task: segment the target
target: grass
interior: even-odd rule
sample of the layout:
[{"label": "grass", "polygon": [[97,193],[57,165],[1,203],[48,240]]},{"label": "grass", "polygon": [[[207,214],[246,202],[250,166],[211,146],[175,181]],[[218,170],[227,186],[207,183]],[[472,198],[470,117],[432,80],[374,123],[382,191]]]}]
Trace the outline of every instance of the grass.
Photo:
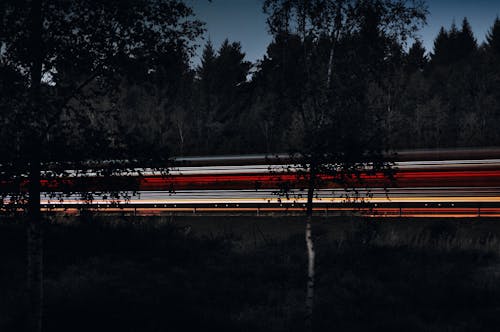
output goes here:
[{"label": "grass", "polygon": [[[52,222],[45,228],[45,331],[164,331],[174,329],[188,331],[302,331],[306,259],[301,218],[202,217],[194,218],[185,217],[172,220],[168,218],[144,218],[119,221],[107,219],[82,222],[75,220]],[[500,324],[500,225],[492,221],[435,221],[393,222],[358,219],[354,220],[318,218],[314,226],[317,254],[317,277],[314,324],[315,330],[358,331],[492,331]],[[24,228],[22,224],[2,219],[0,227],[0,331],[20,331],[23,325],[23,296],[25,260]]]}]

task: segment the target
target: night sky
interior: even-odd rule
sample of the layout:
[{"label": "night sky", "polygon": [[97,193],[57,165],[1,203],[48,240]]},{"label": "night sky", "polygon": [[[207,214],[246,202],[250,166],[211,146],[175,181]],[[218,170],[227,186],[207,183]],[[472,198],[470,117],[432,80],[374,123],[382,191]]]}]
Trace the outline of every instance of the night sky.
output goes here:
[{"label": "night sky", "polygon": [[[188,5],[192,5],[198,17],[206,23],[206,29],[205,40],[210,38],[216,48],[226,37],[231,41],[241,41],[243,51],[247,54],[247,60],[254,61],[262,58],[271,39],[267,32],[267,28],[265,23],[266,17],[262,12],[262,0],[211,0],[187,0]],[[454,19],[459,27],[464,16],[468,17],[478,42],[482,42],[486,33],[492,25],[496,16],[500,15],[500,0],[427,0],[429,13],[427,25],[419,32],[427,51],[432,51],[433,41],[441,26],[449,28]],[[198,63],[199,59],[195,59],[194,64]],[[201,53],[201,48],[197,51]]]}]

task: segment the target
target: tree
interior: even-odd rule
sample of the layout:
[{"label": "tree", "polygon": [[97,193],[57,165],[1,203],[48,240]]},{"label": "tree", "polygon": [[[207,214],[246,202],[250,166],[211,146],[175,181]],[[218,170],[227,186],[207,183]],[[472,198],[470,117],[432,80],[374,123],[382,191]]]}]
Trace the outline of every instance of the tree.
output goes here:
[{"label": "tree", "polygon": [[389,164],[381,160],[380,145],[381,136],[370,130],[373,126],[376,116],[365,111],[367,107],[365,95],[368,82],[376,80],[382,76],[378,64],[386,65],[384,58],[389,55],[393,56],[394,44],[403,42],[416,31],[421,21],[425,19],[426,9],[419,3],[408,4],[404,1],[375,0],[371,1],[293,0],[265,0],[263,9],[268,16],[269,31],[277,38],[285,33],[295,35],[300,39],[304,78],[298,94],[295,114],[289,114],[295,132],[299,132],[298,138],[291,147],[292,153],[301,172],[301,178],[307,182],[306,226],[305,235],[308,258],[308,266],[306,294],[306,330],[312,330],[315,270],[315,254],[311,226],[315,190],[325,176],[343,187],[350,186],[353,180],[360,180],[365,173],[389,172]]},{"label": "tree", "polygon": [[[162,60],[162,56],[174,48],[190,54],[193,50],[192,41],[202,32],[202,23],[193,19],[193,11],[178,0],[101,1],[87,0],[79,1],[43,0],[21,1],[8,0],[2,2],[0,25],[1,62],[5,68],[11,68],[24,82],[19,93],[26,101],[9,110],[20,138],[10,148],[7,160],[2,160],[2,174],[18,180],[27,174],[28,188],[27,196],[21,193],[17,202],[27,202],[28,226],[28,264],[29,330],[40,331],[42,326],[43,274],[40,202],[41,164],[65,162],[80,162],[87,159],[120,157],[124,155],[124,138],[120,143],[114,140],[121,137],[112,124],[113,116],[116,112],[114,94],[122,71],[131,69],[130,62],[139,63],[144,73],[157,70]],[[75,123],[79,124],[80,148],[70,145],[73,137],[61,137],[61,133],[70,133]],[[54,151],[53,146],[66,148],[65,152]]]},{"label": "tree", "polygon": [[406,68],[411,72],[418,71],[416,70],[422,71],[428,63],[428,58],[426,54],[426,51],[421,41],[417,39],[410,48],[406,56]]},{"label": "tree", "polygon": [[500,55],[500,18],[497,16],[492,27],[491,27],[486,36],[486,42],[487,48],[491,53],[496,55]]},{"label": "tree", "polygon": [[230,149],[235,147],[227,146],[228,142],[232,142],[237,133],[236,124],[245,100],[247,79],[251,66],[250,62],[246,61],[239,42],[230,42],[226,38],[215,55],[210,41],[205,47],[202,57],[201,65],[197,69],[198,75],[199,99],[198,112],[204,112],[200,115],[203,135],[199,143],[206,146],[206,152],[217,152],[217,149],[223,148]]},{"label": "tree", "polygon": [[156,69],[148,71],[141,68],[142,64],[134,61],[126,67],[134,69],[120,75],[121,79],[117,93],[117,107],[120,111],[118,115],[119,132],[128,137],[127,145],[136,147],[136,151],[129,151],[135,156],[141,155],[145,157],[156,155],[182,154],[183,150],[192,143],[190,127],[184,119],[191,116],[191,105],[190,101],[193,93],[193,87],[194,73],[189,64],[189,55],[183,50],[170,49],[167,53],[163,54]]},{"label": "tree", "polygon": [[215,77],[215,62],[217,56],[212,44],[211,40],[208,40],[203,49],[200,66],[197,69],[198,97],[198,104],[196,108],[197,110],[195,118],[196,132],[196,140],[201,143],[207,138],[206,127],[207,121],[212,113],[213,95],[215,92],[215,85],[214,81]]},{"label": "tree", "polygon": [[439,65],[440,64],[446,64],[450,62],[449,57],[450,57],[449,53],[450,52],[449,40],[450,38],[448,32],[442,27],[441,27],[437,36],[434,41],[433,52],[431,56],[433,64]]},{"label": "tree", "polygon": [[454,21],[449,31],[446,31],[442,26],[434,42],[434,50],[432,56],[432,62],[436,65],[449,65],[469,58],[477,49],[477,42],[473,34],[472,29],[466,17],[462,22],[462,26],[460,30],[456,27]]},{"label": "tree", "polygon": [[289,149],[289,142],[294,139],[289,135],[285,134],[288,123],[287,118],[289,113],[297,113],[298,99],[304,83],[305,68],[302,55],[302,44],[300,38],[295,34],[283,32],[274,37],[273,41],[268,45],[264,58],[258,65],[258,69],[252,80],[255,86],[252,108],[249,112],[256,113],[258,125],[256,127],[260,129],[266,142],[260,146],[266,146],[266,152],[283,151]]},{"label": "tree", "polygon": [[457,38],[458,48],[457,46],[461,58],[465,58],[468,57],[476,51],[477,51],[477,41],[473,34],[471,26],[466,17],[465,16],[462,22],[462,26]]}]

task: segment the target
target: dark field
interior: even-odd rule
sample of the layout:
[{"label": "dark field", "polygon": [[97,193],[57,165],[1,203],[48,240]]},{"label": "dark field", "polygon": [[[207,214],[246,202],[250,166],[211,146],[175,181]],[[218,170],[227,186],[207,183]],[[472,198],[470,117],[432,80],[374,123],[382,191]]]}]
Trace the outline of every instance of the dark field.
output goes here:
[{"label": "dark field", "polygon": [[[47,225],[45,231],[45,328],[50,331],[302,331],[306,260],[302,221],[299,217],[178,217],[117,220],[60,220]],[[317,258],[317,282],[314,323],[316,331],[493,331],[500,325],[500,222],[490,220],[452,221],[385,221],[318,218],[315,223]],[[20,331],[23,325],[23,292],[25,273],[25,232],[24,225],[3,219],[0,226],[0,331]]]}]

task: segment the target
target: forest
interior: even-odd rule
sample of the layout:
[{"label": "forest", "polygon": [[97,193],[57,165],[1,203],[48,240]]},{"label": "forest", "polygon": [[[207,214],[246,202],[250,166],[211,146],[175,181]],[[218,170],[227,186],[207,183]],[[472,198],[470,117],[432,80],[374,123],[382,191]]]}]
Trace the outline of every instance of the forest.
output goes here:
[{"label": "forest", "polygon": [[[433,50],[426,50],[418,39],[406,51],[402,44],[387,44],[375,35],[356,35],[350,40],[341,40],[339,48],[343,54],[338,59],[334,90],[363,100],[363,106],[356,111],[368,113],[375,125],[380,126],[386,147],[391,149],[493,146],[500,144],[500,133],[497,127],[500,117],[500,19],[495,21],[484,43],[479,46],[465,17],[460,27],[453,23],[449,29],[442,28],[435,39]],[[263,60],[253,64],[246,61],[240,43],[226,41],[216,50],[209,41],[204,45],[201,63],[193,72],[187,63],[183,64],[191,103],[179,113],[171,111],[165,121],[170,122],[167,141],[172,143],[177,154],[265,153],[288,150],[299,130],[298,107],[304,65],[301,61],[301,40],[295,35],[280,35],[268,47]],[[127,99],[125,110],[133,115],[148,97],[132,84],[124,92]],[[371,61],[375,66],[365,65]]]},{"label": "forest", "polygon": [[[107,74],[107,81],[100,79],[101,72],[94,69],[92,80],[86,80],[83,69],[68,63],[57,63],[57,70],[42,78],[42,93],[50,99],[64,91],[64,81],[85,82],[78,95],[66,99],[65,111],[53,118],[58,125],[46,131],[47,145],[61,160],[104,152],[107,157],[126,146],[133,148],[135,156],[143,153],[167,156],[288,152],[303,139],[304,122],[300,115],[305,93],[312,92],[310,72],[324,72],[329,55],[330,36],[316,35],[314,41],[300,35],[298,29],[273,29],[271,22],[269,28],[273,38],[263,58],[254,63],[247,61],[240,42],[226,40],[217,48],[207,39],[200,46],[192,42],[203,32],[203,23],[195,20],[195,14],[186,6],[184,15],[192,20],[182,33],[190,40],[168,40],[153,62],[133,57],[121,58],[120,69]],[[500,118],[500,18],[493,21],[484,43],[479,46],[466,17],[458,26],[454,21],[449,28],[442,27],[435,39],[433,50],[426,50],[418,38],[418,32],[394,38],[384,29],[381,15],[371,8],[372,14],[362,14],[357,28],[342,33],[337,37],[327,93],[335,96],[337,112],[333,121],[340,122],[335,131],[348,131],[351,136],[362,135],[366,130],[376,128],[377,148],[389,149],[465,147],[500,145],[500,132],[495,128]],[[2,122],[1,139],[16,142],[22,139],[16,123],[23,112],[12,112],[25,98],[27,89],[26,76],[15,67],[4,54],[0,66],[0,87]],[[199,65],[193,65],[196,47],[203,48]],[[12,147],[2,146],[2,155],[6,156]],[[70,150],[73,156],[64,157]]]},{"label": "forest", "polygon": [[[363,100],[363,106],[356,111],[366,113],[381,130],[385,147],[390,149],[494,146],[500,144],[500,134],[497,127],[500,119],[500,60],[500,19],[495,21],[484,43],[479,46],[465,17],[460,27],[453,23],[449,29],[442,28],[435,39],[433,50],[426,50],[418,39],[406,51],[402,44],[386,44],[376,36],[354,36],[352,40],[341,40],[339,63],[334,65],[337,69],[334,90]],[[183,121],[177,116],[173,116],[169,142],[177,141],[178,153],[211,154],[288,151],[299,130],[297,113],[304,65],[300,63],[301,41],[296,35],[283,35],[275,39],[269,46],[263,60],[255,64],[245,62],[240,43],[227,41],[216,51],[209,41],[204,47],[201,65],[194,72],[190,81],[192,92],[190,122]],[[373,67],[366,64],[374,61]]]}]

